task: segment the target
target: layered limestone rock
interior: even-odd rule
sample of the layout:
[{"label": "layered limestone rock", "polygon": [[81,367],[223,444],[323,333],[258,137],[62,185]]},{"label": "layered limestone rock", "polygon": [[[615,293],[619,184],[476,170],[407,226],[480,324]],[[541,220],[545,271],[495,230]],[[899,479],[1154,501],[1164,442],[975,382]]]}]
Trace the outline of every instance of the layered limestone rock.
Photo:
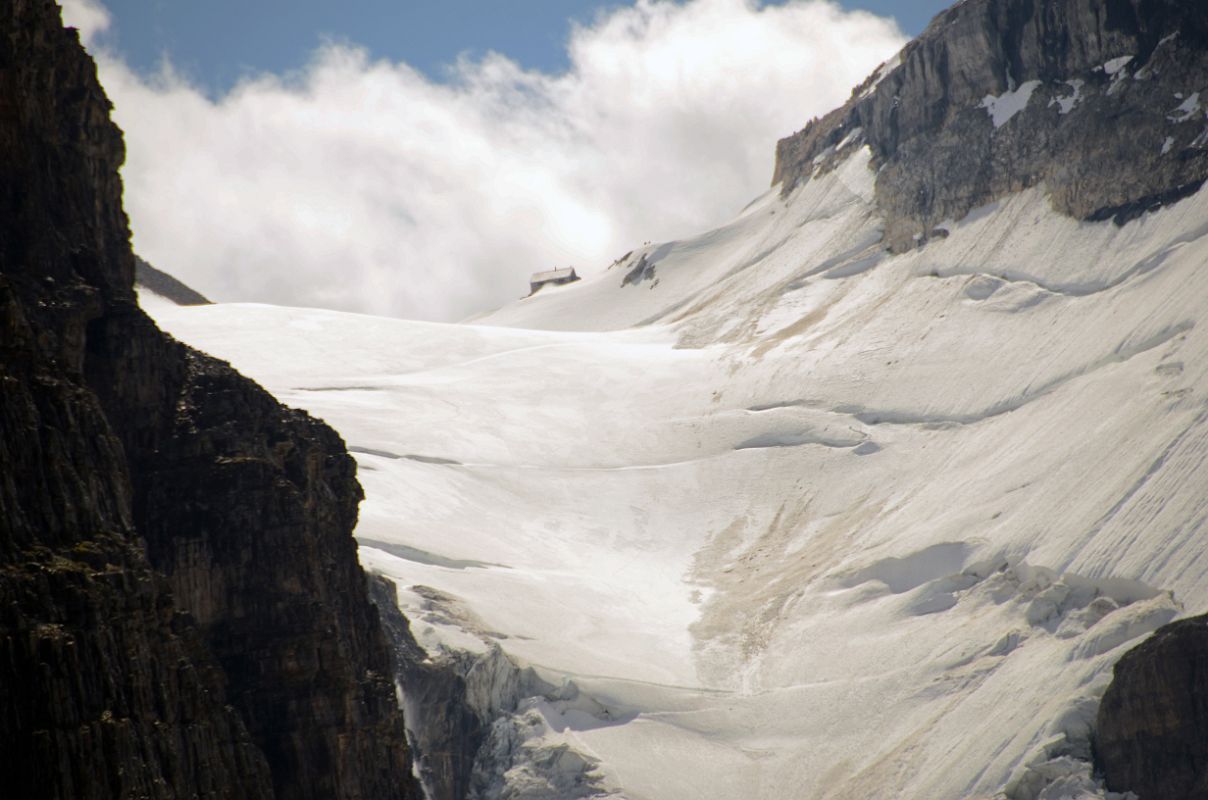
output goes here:
[{"label": "layered limestone rock", "polygon": [[886,220],[885,241],[890,250],[903,251],[947,232],[942,225],[1007,194],[1044,183],[1056,210],[1079,219],[1122,221],[1195,192],[1208,175],[1208,5],[1177,0],[964,0],[936,17],[924,33],[855,90],[845,105],[778,143],[774,183],[781,182],[784,192],[831,168],[857,147],[870,146],[876,171],[876,201]]},{"label": "layered limestone rock", "polygon": [[1131,791],[1142,799],[1185,800],[1208,797],[1208,615],[1177,621],[1162,628],[1119,661],[1099,709],[1095,745],[1097,767],[1103,774],[1108,788],[1120,792]]},{"label": "layered limestone rock", "polygon": [[335,432],[301,412],[287,409],[225,364],[190,350],[161,333],[136,305],[134,268],[118,173],[124,149],[91,63],[51,0],[0,0],[0,255],[0,574],[0,786],[14,797],[410,798],[420,796],[412,778],[387,647],[351,538],[360,496],[353,463]]}]

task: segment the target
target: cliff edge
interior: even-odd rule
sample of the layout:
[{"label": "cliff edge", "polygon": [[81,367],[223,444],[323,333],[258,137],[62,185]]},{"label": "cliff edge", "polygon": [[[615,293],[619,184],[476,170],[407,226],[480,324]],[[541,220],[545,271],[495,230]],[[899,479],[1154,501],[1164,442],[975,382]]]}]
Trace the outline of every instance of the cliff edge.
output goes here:
[{"label": "cliff edge", "polygon": [[417,798],[387,647],[351,535],[361,494],[353,461],[332,429],[300,411],[289,410],[226,364],[191,350],[160,332],[138,307],[133,288],[135,269],[117,170],[125,154],[90,59],[51,0],[1,0],[0,10],[0,251],[0,591],[0,783],[13,797],[64,797]]}]

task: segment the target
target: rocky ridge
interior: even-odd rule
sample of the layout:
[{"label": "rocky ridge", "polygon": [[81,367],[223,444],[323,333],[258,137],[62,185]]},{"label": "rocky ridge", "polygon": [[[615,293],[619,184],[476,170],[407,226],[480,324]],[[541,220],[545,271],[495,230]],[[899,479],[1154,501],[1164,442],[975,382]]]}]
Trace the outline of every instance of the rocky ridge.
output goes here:
[{"label": "rocky ridge", "polygon": [[178,305],[201,305],[212,304],[209,299],[173,276],[156,268],[144,259],[135,255],[136,269],[136,288],[148,290]]},{"label": "rocky ridge", "polygon": [[1119,223],[1195,192],[1208,176],[1208,6],[1180,0],[963,0],[936,17],[926,31],[853,91],[847,103],[778,143],[773,184],[780,183],[785,194],[812,177],[829,171],[855,149],[868,145],[876,172],[876,202],[885,219],[885,244],[897,253],[948,233],[944,225],[1008,194],[1043,184],[1056,211],[1081,220],[1115,219]]},{"label": "rocky ridge", "polygon": [[51,0],[4,0],[0,6],[0,312],[0,612],[1,784],[16,797],[66,797],[417,798],[385,640],[350,536],[361,496],[353,463],[335,432],[302,412],[287,409],[224,363],[189,349],[160,332],[138,307],[133,287],[135,271],[118,174],[124,148],[91,61]]}]

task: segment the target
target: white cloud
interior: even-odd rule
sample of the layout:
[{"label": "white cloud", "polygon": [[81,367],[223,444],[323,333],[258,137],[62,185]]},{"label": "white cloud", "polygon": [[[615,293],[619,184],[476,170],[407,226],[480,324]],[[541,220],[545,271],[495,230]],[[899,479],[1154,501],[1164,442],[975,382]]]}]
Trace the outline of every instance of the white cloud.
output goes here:
[{"label": "white cloud", "polygon": [[111,20],[107,9],[97,0],[64,0],[61,5],[63,24],[68,27],[73,27],[78,29],[81,41],[87,46],[93,44],[99,35],[109,28]]},{"label": "white cloud", "polygon": [[457,319],[522,295],[531,271],[570,264],[590,273],[643,241],[681,237],[725,221],[768,184],[775,141],[844,100],[853,86],[905,42],[893,22],[813,0],[768,7],[740,0],[696,0],[682,4],[641,0],[573,31],[569,44],[570,69],[560,76],[525,71],[501,55],[457,64],[452,81],[436,84],[405,64],[375,61],[353,46],[331,43],[301,75],[249,78],[215,101],[167,69],[150,81],[101,51],[101,74],[127,138],[126,204],[138,253],[214,298],[318,306],[427,319]]}]

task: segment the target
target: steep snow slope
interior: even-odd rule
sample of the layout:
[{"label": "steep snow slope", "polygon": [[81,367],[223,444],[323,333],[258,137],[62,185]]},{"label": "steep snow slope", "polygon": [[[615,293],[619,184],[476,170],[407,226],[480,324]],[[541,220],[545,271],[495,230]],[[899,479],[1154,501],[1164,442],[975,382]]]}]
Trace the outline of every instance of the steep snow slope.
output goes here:
[{"label": "steep snow slope", "polygon": [[866,149],[783,198],[769,192],[728,226],[694,239],[644,248],[601,275],[535,295],[468,325],[434,325],[311,310],[239,305],[153,308],[161,324],[184,340],[232,361],[284,399],[330,421],[357,454],[367,495],[358,532],[365,564],[399,580],[401,602],[425,646],[504,650],[555,685],[570,678],[582,692],[525,701],[483,758],[498,797],[570,796],[550,782],[577,765],[559,746],[600,762],[581,794],[603,786],[633,798],[917,798],[1102,796],[1088,776],[1088,726],[1114,660],[1140,637],[1180,613],[1208,611],[1208,563],[1200,543],[1208,508],[1202,477],[1208,446],[1208,338],[1205,334],[1208,192],[1127,223],[1079,223],[1053,213],[1042,189],[1028,190],[945,225],[950,235],[902,256],[883,252]]}]

